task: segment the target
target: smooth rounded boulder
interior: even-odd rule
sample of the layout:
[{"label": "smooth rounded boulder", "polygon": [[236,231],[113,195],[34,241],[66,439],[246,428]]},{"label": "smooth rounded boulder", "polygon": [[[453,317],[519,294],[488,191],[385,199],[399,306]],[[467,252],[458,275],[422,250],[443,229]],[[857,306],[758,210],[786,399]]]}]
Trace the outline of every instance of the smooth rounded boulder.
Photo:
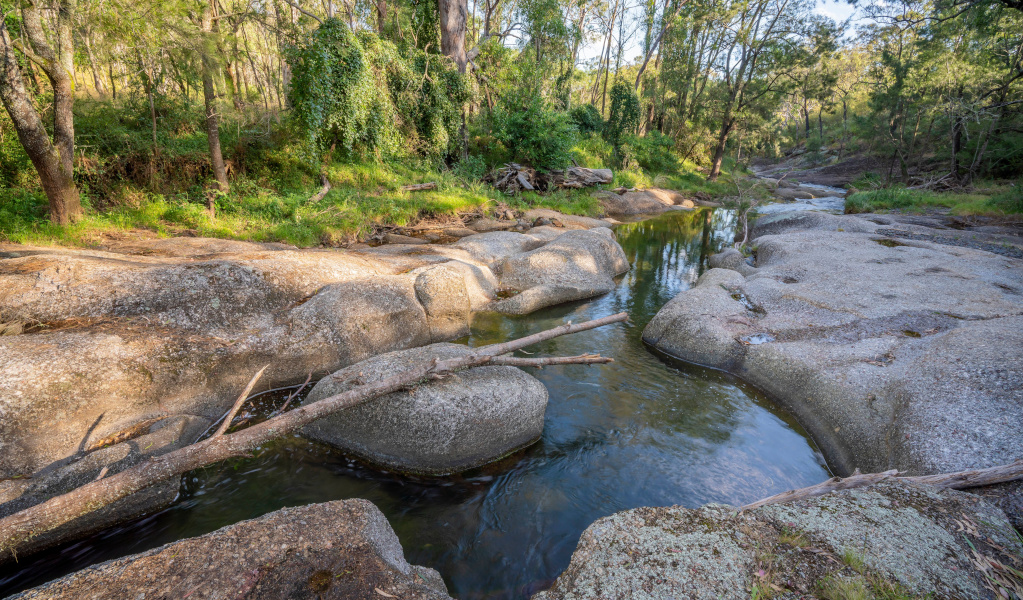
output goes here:
[{"label": "smooth rounded boulder", "polygon": [[[542,383],[518,368],[506,366],[487,366],[460,371],[442,379],[428,382],[406,391],[393,393],[334,414],[305,427],[302,434],[356,455],[369,462],[406,472],[429,474],[446,474],[470,469],[503,457],[538,440],[541,434],[548,395]],[[437,358],[443,360],[464,356],[472,351],[469,347],[446,343],[387,353],[371,358],[325,377],[313,389],[305,402],[314,402],[346,391],[358,385],[379,381],[395,375],[413,364]]]}]

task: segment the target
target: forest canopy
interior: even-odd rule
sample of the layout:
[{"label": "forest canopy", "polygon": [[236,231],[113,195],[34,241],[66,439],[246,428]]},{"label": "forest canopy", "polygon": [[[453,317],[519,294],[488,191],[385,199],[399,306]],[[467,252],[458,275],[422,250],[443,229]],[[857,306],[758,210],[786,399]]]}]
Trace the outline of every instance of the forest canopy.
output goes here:
[{"label": "forest canopy", "polygon": [[213,213],[255,200],[292,217],[320,179],[346,165],[377,165],[392,172],[448,172],[471,188],[489,170],[513,160],[546,172],[575,164],[616,169],[640,179],[691,172],[713,183],[728,162],[799,155],[814,165],[856,156],[871,157],[879,185],[909,185],[924,177],[965,188],[980,180],[1020,178],[1023,168],[1023,10],[1015,0],[875,0],[855,6],[856,23],[835,21],[817,11],[813,0],[180,0],[153,3],[110,0],[3,0],[0,33],[0,193],[0,216],[24,228],[47,215],[56,224],[72,223],[90,211],[160,202],[191,215],[191,204]]}]

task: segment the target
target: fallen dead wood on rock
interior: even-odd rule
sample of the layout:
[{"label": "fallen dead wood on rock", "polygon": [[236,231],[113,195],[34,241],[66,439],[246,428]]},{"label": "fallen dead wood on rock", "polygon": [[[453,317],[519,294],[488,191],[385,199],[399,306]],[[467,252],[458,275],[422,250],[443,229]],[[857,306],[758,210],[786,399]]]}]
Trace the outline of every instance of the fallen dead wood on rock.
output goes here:
[{"label": "fallen dead wood on rock", "polygon": [[592,169],[576,166],[571,167],[562,171],[540,172],[532,168],[514,163],[508,163],[489,175],[484,179],[500,190],[511,194],[523,191],[550,191],[560,188],[579,189],[613,182],[613,172],[608,169]]},{"label": "fallen dead wood on rock", "polygon": [[428,183],[413,184],[405,185],[400,188],[403,191],[421,191],[432,190],[436,189],[438,184],[435,182],[426,182]]},{"label": "fallen dead wood on rock", "polygon": [[[577,324],[570,323],[516,340],[481,347],[466,356],[444,360],[437,359],[408,365],[407,369],[388,378],[363,385],[279,415],[237,432],[226,434],[227,426],[222,425],[212,437],[146,461],[113,475],[102,478],[9,516],[0,519],[0,557],[9,552],[16,558],[18,547],[31,538],[90,513],[154,484],[213,463],[236,457],[246,457],[251,450],[269,441],[294,432],[313,422],[336,412],[400,390],[407,389],[434,379],[439,379],[459,370],[493,364],[539,367],[554,364],[597,364],[610,362],[614,359],[589,354],[573,357],[529,358],[507,357],[503,355],[553,338],[627,320],[627,312]],[[244,402],[247,390],[224,418],[228,424]]]},{"label": "fallen dead wood on rock", "polygon": [[832,492],[869,486],[891,478],[908,482],[925,484],[948,489],[964,489],[1023,479],[1023,458],[1012,463],[984,469],[972,470],[943,474],[919,476],[899,476],[897,469],[879,473],[865,474],[857,473],[845,478],[835,477],[816,485],[788,491],[742,506],[740,510],[748,510],[768,505],[801,500],[828,494]]}]

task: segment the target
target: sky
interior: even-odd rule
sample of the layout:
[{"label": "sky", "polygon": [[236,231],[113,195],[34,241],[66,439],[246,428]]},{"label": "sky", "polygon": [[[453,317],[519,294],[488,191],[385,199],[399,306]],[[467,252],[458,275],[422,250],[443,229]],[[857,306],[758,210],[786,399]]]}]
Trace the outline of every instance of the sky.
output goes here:
[{"label": "sky", "polygon": [[[838,22],[841,22],[853,15],[857,10],[845,0],[818,0],[815,12],[822,15],[827,16]],[[581,63],[595,60],[603,48],[601,43],[584,44],[580,51],[580,59]],[[625,56],[636,57],[641,53],[642,35],[634,34],[630,40],[626,50]],[[854,29],[856,23],[855,17],[851,24]]]}]

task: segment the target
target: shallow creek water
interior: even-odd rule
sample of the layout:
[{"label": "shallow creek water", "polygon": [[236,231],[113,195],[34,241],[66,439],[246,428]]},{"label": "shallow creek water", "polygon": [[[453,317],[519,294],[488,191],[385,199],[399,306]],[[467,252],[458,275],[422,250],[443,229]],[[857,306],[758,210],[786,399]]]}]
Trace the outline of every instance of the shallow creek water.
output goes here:
[{"label": "shallow creek water", "polygon": [[453,477],[431,478],[409,477],[374,469],[325,446],[294,438],[263,447],[254,458],[211,467],[186,475],[178,503],[160,513],[0,569],[0,597],[92,564],[207,532],[284,507],[347,498],[366,498],[379,506],[400,538],[409,562],[439,569],[455,598],[523,598],[550,585],[567,564],[583,530],[596,519],[631,507],[681,504],[690,508],[711,502],[740,504],[785,490],[816,483],[829,477],[823,459],[801,428],[754,389],[724,375],[656,355],[641,342],[642,328],[667,301],[693,284],[705,268],[707,257],[733,238],[733,214],[720,210],[670,213],[654,219],[620,226],[616,233],[633,267],[612,293],[591,300],[551,308],[523,317],[479,315],[465,344],[478,345],[524,336],[571,320],[578,322],[628,310],[632,322],[558,338],[529,349],[537,355],[570,355],[597,351],[617,361],[605,366],[562,366],[530,371],[547,386],[550,396],[542,439],[533,446],[489,466]]}]

